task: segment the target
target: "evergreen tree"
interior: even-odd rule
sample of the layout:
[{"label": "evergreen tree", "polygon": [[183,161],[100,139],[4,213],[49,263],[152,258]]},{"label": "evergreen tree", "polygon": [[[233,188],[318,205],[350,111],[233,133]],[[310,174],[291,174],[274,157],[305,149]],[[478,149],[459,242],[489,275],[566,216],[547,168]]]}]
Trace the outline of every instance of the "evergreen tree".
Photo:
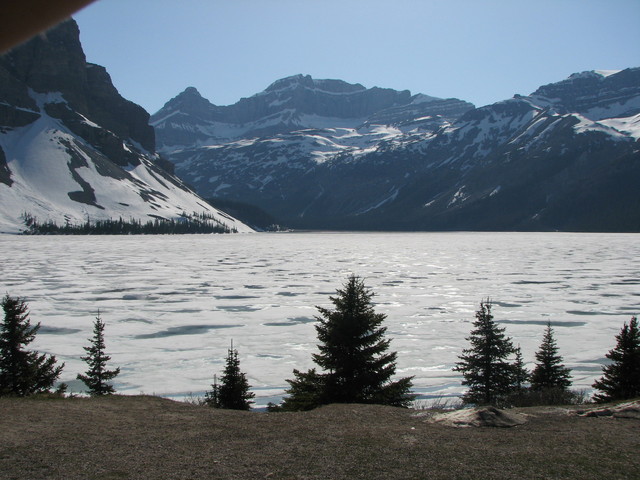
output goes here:
[{"label": "evergreen tree", "polygon": [[104,331],[105,323],[101,320],[99,312],[94,323],[93,338],[89,339],[92,344],[88,347],[83,347],[88,355],[80,358],[87,363],[89,368],[84,375],[78,374],[77,379],[83,381],[88,388],[89,394],[93,396],[105,395],[114,393],[114,387],[108,382],[117,376],[120,371],[119,367],[114,370],[107,370],[106,365],[111,358],[105,354]]},{"label": "evergreen tree", "polygon": [[287,381],[291,387],[286,392],[287,395],[279,408],[271,408],[275,411],[281,410],[288,411],[305,411],[313,409],[323,404],[330,403],[324,398],[325,382],[325,376],[316,372],[315,368],[305,372],[301,372],[294,368],[293,372],[295,379]]},{"label": "evergreen tree", "polygon": [[[27,351],[24,347],[33,341],[40,327],[40,323],[32,326],[29,317],[28,308],[23,299],[11,297],[7,294],[0,303],[4,312],[4,320],[0,326],[0,395],[9,395],[26,396],[31,394],[48,392],[60,375],[65,364],[57,366],[55,355],[40,354],[36,351]],[[61,391],[67,386],[63,385]]]},{"label": "evergreen tree", "polygon": [[605,402],[640,397],[640,329],[638,324],[637,317],[633,316],[629,324],[625,322],[620,332],[616,337],[617,342],[616,347],[608,352],[606,356],[612,363],[603,367],[603,377],[594,383],[593,387],[601,392],[595,395],[594,399],[598,402]]},{"label": "evergreen tree", "polygon": [[507,359],[517,352],[510,338],[505,336],[505,329],[499,327],[494,321],[491,312],[491,303],[487,301],[480,304],[480,308],[476,313],[476,319],[473,324],[474,328],[466,339],[470,342],[471,347],[464,350],[453,370],[462,372],[464,379],[461,384],[470,387],[463,397],[464,403],[489,404],[497,404],[516,389],[517,380],[516,369]]},{"label": "evergreen tree", "polygon": [[522,355],[520,345],[517,346],[515,350],[514,373],[515,387],[517,391],[522,391],[524,388],[524,384],[528,382],[530,378],[530,375],[524,365],[524,361]]},{"label": "evergreen tree", "polygon": [[214,374],[214,383],[210,386],[212,386],[212,390],[205,392],[205,403],[209,406],[215,408],[220,408],[219,399],[219,386],[217,382],[217,375]]},{"label": "evergreen tree", "polygon": [[249,410],[255,394],[249,391],[250,387],[246,378],[245,373],[241,372],[238,351],[233,349],[233,342],[227,356],[226,363],[220,381],[220,385],[217,385],[217,381],[214,376],[213,390],[206,395],[207,402],[211,407],[219,408],[241,410]]},{"label": "evergreen tree", "polygon": [[387,315],[375,313],[371,300],[373,294],[359,277],[351,275],[342,289],[338,289],[336,297],[329,297],[336,309],[317,308],[320,313],[316,327],[319,341],[319,353],[313,355],[313,360],[326,373],[316,373],[314,369],[306,373],[294,372],[296,379],[288,381],[291,387],[287,392],[290,396],[284,400],[283,408],[306,409],[322,404],[335,403],[368,403],[407,407],[415,397],[410,393],[412,376],[395,381],[390,380],[396,370],[396,352],[387,352],[391,341],[384,338],[387,328],[381,326]]},{"label": "evergreen tree", "polygon": [[542,342],[538,351],[535,356],[537,362],[531,376],[531,388],[536,391],[554,389],[561,391],[567,391],[571,384],[570,375],[571,370],[562,364],[562,357],[558,354],[558,350],[551,326],[549,321],[544,333]]}]

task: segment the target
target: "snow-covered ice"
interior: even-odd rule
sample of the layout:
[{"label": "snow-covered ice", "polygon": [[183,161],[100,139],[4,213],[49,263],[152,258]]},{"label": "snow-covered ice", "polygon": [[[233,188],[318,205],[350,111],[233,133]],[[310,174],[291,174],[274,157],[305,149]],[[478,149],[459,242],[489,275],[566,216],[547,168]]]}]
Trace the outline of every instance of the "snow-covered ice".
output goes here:
[{"label": "snow-covered ice", "polygon": [[0,291],[27,299],[33,321],[43,324],[33,348],[55,354],[66,365],[61,379],[78,388],[75,376],[87,368],[80,358],[92,334],[93,319],[98,312],[106,323],[106,342],[112,365],[122,367],[115,386],[121,394],[145,393],[176,397],[207,391],[215,373],[220,373],[229,343],[232,339],[259,405],[279,399],[294,368],[310,369],[317,342],[314,326],[315,305],[333,307],[329,299],[352,272],[363,277],[375,293],[376,311],[389,315],[386,322],[392,349],[398,352],[398,375],[414,375],[415,390],[423,399],[433,395],[458,395],[463,391],[459,374],[451,370],[464,347],[478,303],[489,296],[493,302],[495,317],[520,346],[530,369],[547,320],[551,320],[565,364],[573,369],[574,388],[588,388],[601,373],[601,365],[623,323],[640,311],[640,245],[638,234],[504,233],[264,233],[249,235],[34,237],[0,235]]}]

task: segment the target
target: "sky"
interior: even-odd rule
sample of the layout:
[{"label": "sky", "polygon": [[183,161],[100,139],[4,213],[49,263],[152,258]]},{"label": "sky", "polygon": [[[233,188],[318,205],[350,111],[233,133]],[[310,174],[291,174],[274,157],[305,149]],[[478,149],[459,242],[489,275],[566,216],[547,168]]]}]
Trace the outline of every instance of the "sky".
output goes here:
[{"label": "sky", "polygon": [[539,86],[558,81],[584,70],[617,70],[640,65],[640,0],[183,0],[98,0],[73,16],[80,26],[80,38],[88,61],[105,66],[120,94],[153,113],[189,86],[195,86],[202,95],[215,105],[229,105],[262,91],[279,78],[305,73],[317,79],[339,79],[352,83],[421,93],[442,98],[456,97],[481,106],[535,91]]}]

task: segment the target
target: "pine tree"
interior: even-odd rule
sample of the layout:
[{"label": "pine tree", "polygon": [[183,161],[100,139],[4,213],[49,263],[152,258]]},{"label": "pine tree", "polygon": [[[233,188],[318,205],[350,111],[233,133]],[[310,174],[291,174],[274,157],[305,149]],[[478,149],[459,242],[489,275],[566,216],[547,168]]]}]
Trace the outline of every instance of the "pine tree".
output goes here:
[{"label": "pine tree", "polygon": [[522,391],[524,388],[524,384],[528,382],[530,378],[530,374],[527,370],[524,365],[524,361],[522,355],[520,345],[518,345],[515,350],[514,373],[515,387],[517,391]]},{"label": "pine tree", "polygon": [[23,348],[33,341],[40,327],[40,323],[32,326],[29,317],[28,307],[23,299],[11,297],[7,294],[0,303],[4,312],[4,320],[0,327],[0,395],[9,395],[26,396],[31,394],[48,392],[60,375],[65,364],[57,366],[55,355],[40,354],[36,351],[28,351]]},{"label": "pine tree", "polygon": [[205,404],[211,407],[216,408],[220,408],[219,397],[219,386],[217,380],[217,375],[214,374],[214,382],[211,386],[212,390],[205,392]]},{"label": "pine tree", "polygon": [[535,356],[537,363],[531,375],[531,388],[536,391],[554,389],[561,391],[567,391],[571,385],[570,374],[571,370],[562,364],[563,359],[558,353],[558,348],[553,333],[550,322],[548,322],[540,347]]},{"label": "pine tree", "polygon": [[91,346],[87,347],[83,347],[88,355],[80,358],[87,363],[89,367],[84,375],[78,374],[77,379],[83,381],[88,388],[89,394],[93,396],[100,396],[114,393],[115,389],[108,382],[117,376],[120,371],[119,367],[114,370],[107,370],[106,365],[111,358],[105,354],[104,331],[105,323],[101,320],[99,312],[94,323],[93,338],[89,339]]},{"label": "pine tree", "polygon": [[390,380],[396,370],[396,352],[387,352],[391,341],[384,338],[387,328],[381,326],[387,315],[375,313],[371,300],[373,294],[359,277],[351,275],[342,289],[338,289],[336,297],[329,297],[336,309],[317,308],[320,313],[316,327],[319,342],[319,353],[313,355],[313,360],[326,373],[315,373],[315,369],[305,373],[294,371],[295,380],[287,380],[292,387],[286,392],[291,396],[283,403],[283,409],[295,405],[304,405],[304,409],[326,403],[368,403],[407,407],[415,397],[410,393],[412,376],[395,381]]},{"label": "pine tree", "polygon": [[286,411],[306,411],[311,410],[323,404],[330,403],[324,398],[325,382],[325,376],[316,372],[315,368],[305,372],[301,372],[296,369],[292,370],[295,378],[287,381],[291,387],[285,391],[287,395],[284,399],[283,402],[279,408],[271,408],[275,411],[281,410]]},{"label": "pine tree", "polygon": [[507,361],[509,357],[517,352],[510,338],[505,336],[505,329],[499,327],[494,321],[491,312],[491,304],[488,300],[480,303],[480,308],[476,313],[476,319],[473,324],[474,328],[466,339],[470,342],[471,347],[464,350],[453,370],[462,372],[464,379],[461,384],[470,387],[463,397],[464,403],[489,404],[494,405],[516,390],[516,373],[514,365]]},{"label": "pine tree", "polygon": [[225,368],[220,379],[220,386],[215,379],[210,392],[206,396],[208,405],[217,408],[241,410],[249,410],[255,394],[249,391],[250,387],[246,378],[245,373],[241,372],[238,351],[233,349],[233,343],[228,351]]},{"label": "pine tree", "polygon": [[612,363],[603,367],[603,377],[594,383],[593,387],[601,392],[595,395],[594,399],[598,402],[605,402],[640,397],[640,330],[637,317],[633,316],[629,324],[625,322],[620,332],[616,337],[617,342],[616,347],[608,352],[606,356]]}]

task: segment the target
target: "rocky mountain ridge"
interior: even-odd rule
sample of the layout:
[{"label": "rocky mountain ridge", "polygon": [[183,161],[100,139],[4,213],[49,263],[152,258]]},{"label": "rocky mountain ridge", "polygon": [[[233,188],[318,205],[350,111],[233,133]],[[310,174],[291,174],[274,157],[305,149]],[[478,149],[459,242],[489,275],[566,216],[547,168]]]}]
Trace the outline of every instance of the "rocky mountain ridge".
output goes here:
[{"label": "rocky mountain ridge", "polygon": [[391,123],[433,115],[441,116],[444,120],[457,117],[460,113],[472,108],[471,104],[454,99],[443,100],[423,95],[411,95],[409,91],[398,91],[376,87],[368,89],[359,84],[351,84],[338,80],[319,80],[303,75],[296,75],[276,81],[263,91],[251,97],[242,99],[230,106],[215,106],[201,96],[194,87],[190,87],[164,105],[163,109],[151,116],[151,123],[158,133],[158,150],[167,153],[197,145],[218,145],[240,139],[272,136],[306,129],[339,128],[355,128],[364,124],[379,124],[381,119]]},{"label": "rocky mountain ridge", "polygon": [[149,114],[141,107],[121,97],[104,68],[87,62],[80,43],[78,26],[73,20],[69,20],[3,55],[0,61],[0,231],[17,232],[24,227],[22,217],[27,213],[42,222],[52,221],[60,224],[122,218],[128,220],[178,219],[194,213],[202,214],[233,229],[249,231],[248,227],[207,204],[165,167],[173,167],[155,152],[155,132],[149,124]]},{"label": "rocky mountain ridge", "polygon": [[[176,172],[204,195],[255,203],[293,227],[310,228],[430,230],[587,230],[640,231],[640,205],[633,185],[640,181],[640,68],[632,68],[617,72],[582,72],[557,83],[541,86],[536,92],[478,108],[454,99],[444,100],[401,92],[384,96],[393,100],[366,117],[339,116],[354,105],[314,111],[316,105],[305,99],[305,109],[297,99],[325,82],[298,75],[277,82],[251,99],[270,99],[266,105],[281,106],[273,133],[251,127],[226,136],[178,105],[180,98],[193,90],[179,95],[151,118],[158,138],[170,160],[176,164]],[[332,97],[344,101],[367,90],[358,85],[346,87],[343,82],[334,81],[342,93]],[[178,129],[184,134],[181,142],[171,135]],[[284,112],[296,121],[284,122]]]}]

